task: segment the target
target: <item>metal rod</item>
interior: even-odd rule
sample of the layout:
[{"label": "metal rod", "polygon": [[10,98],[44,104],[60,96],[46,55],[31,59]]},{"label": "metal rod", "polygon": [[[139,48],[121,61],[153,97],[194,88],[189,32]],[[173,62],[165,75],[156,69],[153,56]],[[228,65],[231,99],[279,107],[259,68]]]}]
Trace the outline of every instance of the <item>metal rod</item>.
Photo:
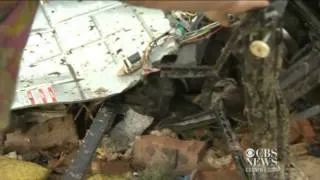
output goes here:
[{"label": "metal rod", "polygon": [[320,114],[320,105],[316,105],[314,106],[309,108],[301,112],[294,116],[297,117],[292,120],[295,120],[308,119],[313,117],[319,114]]},{"label": "metal rod", "polygon": [[106,107],[102,107],[97,114],[97,115],[94,119],[92,124],[89,130],[87,131],[83,144],[81,144],[76,157],[72,163],[69,169],[67,170],[62,179],[65,180],[80,180],[84,179],[85,175],[90,164],[95,154],[96,150],[99,145],[104,133],[110,129],[115,119],[116,114],[114,109],[110,109]]}]

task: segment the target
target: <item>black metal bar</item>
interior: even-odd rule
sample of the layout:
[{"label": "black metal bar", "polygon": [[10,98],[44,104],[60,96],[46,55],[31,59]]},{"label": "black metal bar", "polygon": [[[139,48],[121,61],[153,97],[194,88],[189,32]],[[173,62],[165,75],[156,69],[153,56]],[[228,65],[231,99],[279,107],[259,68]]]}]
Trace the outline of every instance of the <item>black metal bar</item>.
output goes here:
[{"label": "black metal bar", "polygon": [[319,114],[320,114],[320,105],[317,105],[313,106],[297,114],[295,119],[293,120],[307,119],[311,118]]},{"label": "black metal bar", "polygon": [[161,69],[160,74],[161,77],[178,78],[195,78],[208,77],[215,76],[215,73],[212,72],[212,67],[208,66],[204,66],[186,67],[179,67],[170,65],[166,66],[162,65],[158,67]]},{"label": "black metal bar", "polygon": [[157,127],[157,129],[169,128],[175,131],[185,131],[190,129],[194,129],[194,128],[207,126],[214,123],[215,118],[216,120],[216,115],[210,111],[206,111],[204,112],[198,113],[190,116],[184,117],[181,121],[174,123],[166,124],[162,124],[160,123]]},{"label": "black metal bar", "polygon": [[288,104],[290,104],[295,101],[297,100],[306,94],[314,88],[319,85],[320,81],[320,67],[301,79],[299,79],[287,88],[285,89],[281,89],[283,90],[283,94],[286,99]]},{"label": "black metal bar", "polygon": [[114,121],[116,115],[115,110],[116,109],[112,108],[102,107],[97,114],[89,130],[87,131],[83,144],[81,144],[76,157],[68,170],[67,170],[62,179],[65,180],[80,180],[84,179],[85,175],[90,164],[95,154],[96,150],[99,145],[104,133],[110,129]]},{"label": "black metal bar", "polygon": [[318,31],[320,28],[320,21],[305,4],[303,1],[299,0],[295,0],[291,2],[296,6],[297,12],[298,13],[306,20],[309,25],[310,26],[316,31]]}]

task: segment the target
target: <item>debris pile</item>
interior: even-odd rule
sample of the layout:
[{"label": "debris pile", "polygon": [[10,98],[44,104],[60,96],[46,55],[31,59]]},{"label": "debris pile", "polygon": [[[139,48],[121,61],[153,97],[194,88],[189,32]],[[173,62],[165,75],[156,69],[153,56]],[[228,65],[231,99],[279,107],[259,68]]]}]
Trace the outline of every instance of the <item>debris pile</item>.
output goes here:
[{"label": "debris pile", "polygon": [[[218,23],[212,22],[202,14],[176,11],[167,14],[173,28],[152,41],[141,55],[137,53],[124,60],[124,64],[116,76],[121,79],[140,72],[141,81],[124,92],[104,99],[66,103],[22,109],[13,111],[14,119],[19,126],[15,131],[0,135],[1,149],[0,164],[0,174],[7,179],[13,179],[19,173],[15,171],[19,167],[21,176],[28,179],[29,174],[37,174],[40,179],[107,179],[168,180],[183,179],[198,180],[231,179],[250,179],[254,176],[263,179],[270,179],[284,175],[293,179],[318,179],[317,170],[320,164],[317,159],[320,155],[318,114],[320,113],[318,91],[320,61],[318,59],[320,53],[317,39],[295,34],[298,24],[306,21],[308,27],[301,27],[308,33],[319,35],[318,30],[313,27],[320,24],[311,11],[305,12],[311,5],[307,2],[296,0],[288,4],[282,0],[274,2],[269,8],[242,17],[229,29],[221,28]],[[262,163],[264,169],[271,172],[263,174],[253,169],[261,167],[260,155],[265,153],[268,162]],[[297,24],[292,25],[288,18],[296,18]],[[288,36],[290,41],[295,41],[295,46],[288,44]],[[284,26],[279,25],[279,19],[283,19]],[[306,48],[306,42],[311,44]],[[104,83],[102,78],[98,83]],[[275,162],[275,166],[268,165]]]}]

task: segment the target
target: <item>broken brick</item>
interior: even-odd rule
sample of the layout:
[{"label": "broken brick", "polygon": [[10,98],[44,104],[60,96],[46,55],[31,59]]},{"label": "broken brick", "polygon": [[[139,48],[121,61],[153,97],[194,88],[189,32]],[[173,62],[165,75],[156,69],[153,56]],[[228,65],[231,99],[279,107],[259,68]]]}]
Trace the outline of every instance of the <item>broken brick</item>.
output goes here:
[{"label": "broken brick", "polygon": [[62,147],[67,147],[71,150],[78,145],[78,137],[75,124],[74,123],[73,116],[70,114],[61,118],[54,118],[42,123],[33,126],[25,132],[18,130],[15,132],[6,134],[6,139],[4,143],[5,149],[7,151],[14,151],[21,152],[19,151],[37,150],[41,150],[53,148],[58,149]]},{"label": "broken brick", "polygon": [[302,136],[306,142],[313,142],[314,139],[316,135],[312,126],[309,120],[308,119],[305,119],[301,120],[297,120],[291,121],[291,125],[290,123],[291,129],[291,133],[290,142],[292,143],[296,141]]},{"label": "broken brick", "polygon": [[294,142],[298,141],[301,136],[301,132],[298,121],[290,121],[290,143],[294,143]]},{"label": "broken brick", "polygon": [[313,142],[313,139],[314,141],[316,135],[312,126],[309,120],[305,119],[306,120],[302,120],[299,122],[301,129],[302,136],[303,136],[305,141],[311,143],[309,142]]},{"label": "broken brick", "polygon": [[107,162],[103,160],[96,159],[96,160],[91,163],[91,172],[95,174],[108,174],[110,175],[123,174],[131,171],[130,163],[127,161],[111,161]]},{"label": "broken brick", "polygon": [[139,166],[146,167],[158,164],[165,163],[172,168],[179,172],[186,172],[190,173],[194,169],[196,168],[199,162],[205,154],[206,147],[206,143],[200,141],[190,140],[186,141],[175,139],[169,137],[161,136],[147,135],[140,138],[136,140],[133,151],[133,164]]}]

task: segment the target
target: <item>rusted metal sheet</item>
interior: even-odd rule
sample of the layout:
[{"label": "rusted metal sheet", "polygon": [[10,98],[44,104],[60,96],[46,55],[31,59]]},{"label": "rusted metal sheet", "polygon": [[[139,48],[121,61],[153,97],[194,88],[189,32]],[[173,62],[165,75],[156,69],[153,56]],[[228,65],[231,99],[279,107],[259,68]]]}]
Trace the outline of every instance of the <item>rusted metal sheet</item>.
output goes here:
[{"label": "rusted metal sheet", "polygon": [[[169,21],[165,17],[162,11],[131,6],[115,1],[48,1],[47,3],[40,5],[36,17],[27,45],[24,51],[17,87],[16,96],[12,109],[17,109],[48,104],[61,103],[71,103],[91,100],[99,98],[104,98],[121,92],[130,87],[134,86],[140,79],[141,71],[136,72],[128,76],[118,77],[117,72],[122,64],[122,60],[137,52],[141,54],[152,39],[156,38],[170,29]],[[160,51],[168,50],[165,48]]]}]

